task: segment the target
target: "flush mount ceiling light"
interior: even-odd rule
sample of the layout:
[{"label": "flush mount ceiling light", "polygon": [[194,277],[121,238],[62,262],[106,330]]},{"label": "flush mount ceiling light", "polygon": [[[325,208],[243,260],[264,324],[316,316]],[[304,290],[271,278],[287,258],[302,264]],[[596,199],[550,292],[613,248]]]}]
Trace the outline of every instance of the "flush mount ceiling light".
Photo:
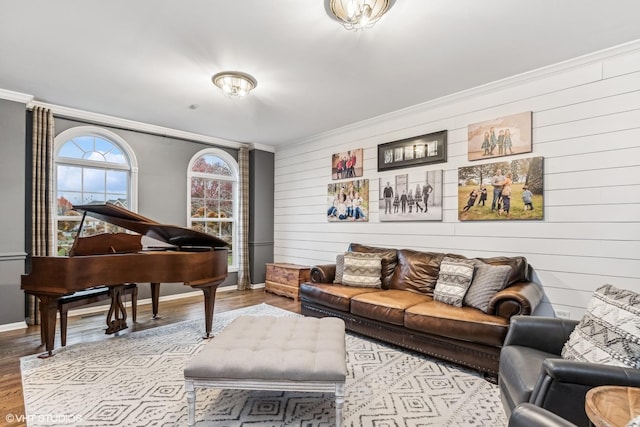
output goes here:
[{"label": "flush mount ceiling light", "polygon": [[225,71],[215,74],[212,78],[212,82],[222,90],[225,95],[231,98],[243,98],[252,90],[257,86],[257,81],[250,75],[245,73],[233,71]]},{"label": "flush mount ceiling light", "polygon": [[325,7],[329,15],[340,22],[347,30],[359,30],[371,27],[393,6],[396,0],[326,0]]}]

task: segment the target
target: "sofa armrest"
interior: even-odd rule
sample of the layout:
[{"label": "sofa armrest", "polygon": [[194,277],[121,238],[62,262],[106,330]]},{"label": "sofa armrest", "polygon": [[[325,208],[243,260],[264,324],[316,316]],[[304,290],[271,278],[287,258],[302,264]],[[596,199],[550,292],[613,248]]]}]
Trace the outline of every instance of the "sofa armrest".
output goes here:
[{"label": "sofa armrest", "polygon": [[518,282],[496,293],[490,301],[488,308],[488,312],[509,320],[513,315],[527,315],[532,313],[542,299],[544,294],[541,286],[533,282]]},{"label": "sofa armrest", "polygon": [[336,264],[326,264],[324,265],[315,265],[311,267],[310,274],[310,279],[312,283],[333,283],[335,276]]},{"label": "sofa armrest", "polygon": [[578,323],[576,320],[560,319],[558,318],[521,315],[511,317],[510,327],[504,342],[503,346],[514,345],[532,348],[559,356],[564,344],[568,339],[570,334]]},{"label": "sofa armrest", "polygon": [[508,427],[577,427],[576,425],[547,410],[529,403],[522,403],[516,407],[509,418]]}]

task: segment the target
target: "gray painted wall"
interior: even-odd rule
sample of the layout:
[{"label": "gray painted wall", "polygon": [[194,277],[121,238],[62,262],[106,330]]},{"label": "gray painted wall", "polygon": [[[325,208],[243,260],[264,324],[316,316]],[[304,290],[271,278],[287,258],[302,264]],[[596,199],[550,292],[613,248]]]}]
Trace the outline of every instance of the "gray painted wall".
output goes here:
[{"label": "gray painted wall", "polygon": [[248,249],[249,251],[251,284],[265,283],[265,263],[273,262],[274,226],[274,154],[269,152],[253,150],[249,153],[250,169],[250,187],[249,228]]},{"label": "gray painted wall", "polygon": [[[119,129],[107,126],[96,125],[116,133],[127,142],[135,153],[139,165],[138,188],[138,212],[143,215],[162,223],[186,227],[187,221],[187,187],[186,176],[188,164],[193,156],[201,150],[212,147],[211,145],[133,131]],[[162,284],[161,289],[161,296],[188,292],[192,292],[193,288],[180,284]],[[68,119],[56,118],[55,123],[55,129],[56,135],[70,128],[88,124]],[[221,287],[237,285],[237,273],[231,272]],[[150,298],[150,291],[148,286],[140,286],[139,299]],[[237,161],[237,150],[219,147],[229,153]]]},{"label": "gray painted wall", "polygon": [[0,207],[0,267],[0,325],[24,321],[24,294],[20,288],[20,276],[24,271],[25,247],[25,154],[25,137],[26,133],[25,104],[0,99],[0,198],[1,202]]}]

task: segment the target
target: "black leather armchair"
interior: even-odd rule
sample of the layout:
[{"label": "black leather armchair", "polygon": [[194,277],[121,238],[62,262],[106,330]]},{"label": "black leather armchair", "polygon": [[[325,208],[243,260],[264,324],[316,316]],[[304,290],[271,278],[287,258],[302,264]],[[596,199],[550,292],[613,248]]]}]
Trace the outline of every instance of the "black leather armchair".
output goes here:
[{"label": "black leather armchair", "polygon": [[524,403],[517,406],[513,411],[509,419],[508,427],[576,427],[574,424],[544,409],[529,403]]},{"label": "black leather armchair", "polygon": [[500,354],[499,375],[499,384],[501,397],[506,414],[510,416],[515,407],[522,403],[528,402],[545,409],[579,426],[588,426],[589,422],[584,409],[585,395],[589,389],[601,385],[640,386],[640,370],[636,369],[565,360],[561,358],[562,347],[577,324],[577,321],[547,317],[525,316],[514,316]]}]

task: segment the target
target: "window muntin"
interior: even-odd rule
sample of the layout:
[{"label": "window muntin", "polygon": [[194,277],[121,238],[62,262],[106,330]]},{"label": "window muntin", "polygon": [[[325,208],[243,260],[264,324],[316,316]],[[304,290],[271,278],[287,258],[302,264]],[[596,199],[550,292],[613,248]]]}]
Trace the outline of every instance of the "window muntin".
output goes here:
[{"label": "window muntin", "polygon": [[189,197],[188,204],[188,225],[193,229],[210,234],[227,242],[229,246],[229,268],[237,268],[237,261],[233,249],[237,238],[238,176],[236,161],[226,152],[216,149],[207,149],[198,153],[192,158],[188,172]]}]

